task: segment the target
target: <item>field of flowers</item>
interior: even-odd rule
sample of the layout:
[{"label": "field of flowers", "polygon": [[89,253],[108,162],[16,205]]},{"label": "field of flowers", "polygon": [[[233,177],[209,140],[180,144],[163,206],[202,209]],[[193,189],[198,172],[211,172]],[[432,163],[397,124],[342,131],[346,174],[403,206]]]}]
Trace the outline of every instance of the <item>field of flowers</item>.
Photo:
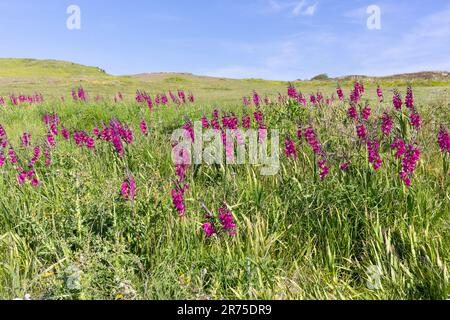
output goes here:
[{"label": "field of flowers", "polygon": [[[118,93],[106,98],[80,86],[47,99],[45,94],[11,94],[0,99],[0,298],[65,299],[446,299],[448,294],[450,183],[450,105],[447,92],[439,91],[438,99],[428,100],[429,87],[417,95],[414,87],[404,84],[397,89],[357,82],[327,91],[303,91],[301,84],[290,85],[279,94],[251,91],[241,99],[212,102],[203,100],[195,91],[168,88],[162,93],[139,90],[134,95]],[[194,122],[221,135],[225,158],[232,158],[237,145],[228,141],[224,131],[254,130],[258,132],[258,144],[271,143],[272,130],[279,130],[280,169],[274,175],[260,175],[262,164],[247,161],[243,164],[174,163],[172,133],[181,127],[192,142],[197,140]]]}]

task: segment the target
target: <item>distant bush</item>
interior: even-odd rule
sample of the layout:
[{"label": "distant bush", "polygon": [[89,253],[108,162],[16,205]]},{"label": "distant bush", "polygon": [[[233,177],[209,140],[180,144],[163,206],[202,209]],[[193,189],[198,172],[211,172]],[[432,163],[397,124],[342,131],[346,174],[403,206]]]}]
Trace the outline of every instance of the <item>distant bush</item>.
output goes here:
[{"label": "distant bush", "polygon": [[180,77],[169,77],[171,78],[167,78],[163,81],[167,82],[172,83],[188,83],[189,81],[190,80]]},{"label": "distant bush", "polygon": [[330,79],[328,75],[326,74],[320,74],[310,79],[313,81],[316,80],[328,80]]}]

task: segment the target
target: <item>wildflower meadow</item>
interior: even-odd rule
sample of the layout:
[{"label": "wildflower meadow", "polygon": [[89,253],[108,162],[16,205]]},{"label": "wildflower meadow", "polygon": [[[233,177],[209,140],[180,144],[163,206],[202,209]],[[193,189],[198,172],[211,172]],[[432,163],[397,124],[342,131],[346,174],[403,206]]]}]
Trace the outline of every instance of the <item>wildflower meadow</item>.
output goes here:
[{"label": "wildflower meadow", "polygon": [[0,88],[0,298],[9,299],[26,296],[35,299],[418,299],[446,299],[448,292],[448,241],[450,161],[450,106],[447,88],[406,81],[388,82],[370,80],[278,83],[244,82],[224,95],[193,82],[173,79],[156,87],[111,88],[104,92],[101,85],[79,82],[53,87]]}]

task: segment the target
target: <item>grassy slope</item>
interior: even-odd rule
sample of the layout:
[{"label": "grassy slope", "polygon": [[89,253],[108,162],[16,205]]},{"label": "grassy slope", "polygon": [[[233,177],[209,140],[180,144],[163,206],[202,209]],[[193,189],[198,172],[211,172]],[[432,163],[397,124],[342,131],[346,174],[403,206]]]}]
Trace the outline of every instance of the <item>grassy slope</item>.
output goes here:
[{"label": "grassy slope", "polygon": [[96,67],[90,67],[69,62],[53,60],[18,59],[12,58],[0,58],[0,77],[6,77],[10,78],[19,77],[62,77],[85,76],[101,77],[106,75],[105,72]]},{"label": "grassy slope", "polygon": [[[200,100],[206,103],[238,102],[245,95],[249,95],[254,89],[262,94],[274,95],[280,92],[284,93],[288,82],[253,79],[246,79],[240,80],[232,79],[197,76],[191,74],[163,73],[122,76],[111,76],[95,67],[88,67],[64,61],[20,59],[0,59],[0,95],[6,96],[11,93],[28,93],[39,92],[50,98],[58,98],[62,96],[69,96],[72,88],[82,85],[93,96],[100,95],[112,101],[112,97],[120,90],[129,100],[133,99],[135,91],[139,89],[145,90],[152,94],[169,90],[183,89],[194,92]],[[366,81],[366,85],[372,90],[380,81],[385,89],[404,86],[406,81],[410,81],[416,88],[422,88],[429,93],[438,92],[450,86],[450,82],[447,78],[429,79],[425,77],[415,77],[410,79],[400,76],[396,78],[390,77],[382,79],[371,78]],[[330,80],[328,81],[300,81],[296,82],[305,94],[312,93],[319,89],[329,94],[334,92],[338,80]],[[339,80],[343,87],[349,87],[354,83],[352,79]]]},{"label": "grassy slope", "polygon": [[[217,168],[201,166],[189,171],[188,180],[190,188],[186,198],[188,218],[180,222],[173,211],[170,194],[174,174],[170,156],[169,134],[181,125],[185,114],[196,120],[216,106],[241,114],[241,96],[250,94],[254,88],[262,93],[275,94],[286,90],[285,83],[255,80],[235,80],[199,77],[183,74],[159,74],[124,77],[96,76],[81,82],[91,96],[102,93],[109,101],[117,90],[126,93],[126,103],[115,106],[109,103],[65,104],[49,99],[46,105],[4,109],[0,113],[0,120],[14,144],[18,145],[20,135],[26,130],[32,133],[34,143],[43,143],[46,132],[41,120],[45,111],[56,110],[67,128],[90,130],[100,122],[116,117],[134,126],[137,141],[123,160],[116,159],[109,146],[99,143],[95,154],[58,139],[51,170],[46,170],[41,162],[37,170],[43,183],[38,189],[17,186],[15,173],[7,166],[0,178],[0,297],[11,298],[30,293],[36,298],[186,298],[190,299],[219,298],[360,298],[445,298],[447,293],[449,182],[442,175],[442,161],[436,145],[436,124],[449,120],[449,98],[446,86],[415,86],[416,102],[423,117],[424,127],[419,137],[423,155],[411,190],[407,190],[397,179],[398,163],[386,149],[382,151],[384,161],[382,169],[376,173],[367,169],[365,149],[358,148],[345,137],[354,137],[354,125],[346,122],[346,106],[338,104],[334,109],[307,107],[306,114],[277,106],[263,108],[269,127],[294,134],[297,119],[311,118],[321,140],[330,152],[351,154],[354,167],[349,175],[342,175],[332,168],[330,178],[321,183],[313,173],[311,151],[303,148],[298,161],[283,159],[280,173],[273,177],[260,177],[258,168],[249,165]],[[199,205],[200,198],[214,211],[226,198],[238,223],[238,235],[233,242],[227,240],[207,241],[202,236],[200,228],[204,214]],[[0,78],[0,94],[41,91],[49,97],[70,96],[70,89],[79,83],[80,76],[48,79],[40,77],[20,78]],[[194,105],[180,109],[172,106],[152,112],[133,103],[133,92],[139,88],[154,93],[180,88],[193,91],[200,101]],[[134,173],[138,187],[138,199],[133,205],[118,201],[117,196],[125,165]],[[330,94],[334,90],[335,82],[304,82],[297,85],[305,94],[320,89]],[[369,290],[366,285],[373,264],[382,269],[382,290]],[[142,116],[152,125],[149,139],[138,133],[138,124]],[[375,117],[392,107],[387,103],[374,108]],[[31,150],[18,147],[19,157],[28,157]],[[367,90],[373,99],[375,85],[367,83]],[[80,276],[80,288],[72,282]]]}]

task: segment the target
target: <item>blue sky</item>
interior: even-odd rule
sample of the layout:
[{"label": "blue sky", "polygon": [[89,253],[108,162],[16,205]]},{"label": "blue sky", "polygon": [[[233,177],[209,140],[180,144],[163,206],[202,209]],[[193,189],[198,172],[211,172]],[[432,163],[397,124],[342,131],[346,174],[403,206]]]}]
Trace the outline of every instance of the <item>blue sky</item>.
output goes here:
[{"label": "blue sky", "polygon": [[[66,60],[103,68],[109,73],[117,75],[164,71],[191,72],[195,74],[239,78],[249,77],[284,80],[305,79],[321,73],[337,76],[352,74],[382,75],[429,70],[450,70],[450,1],[442,0],[427,1],[423,0],[370,1],[360,0],[211,0],[131,0],[127,1],[87,0],[0,0],[0,57],[15,57]],[[365,24],[369,16],[365,11],[369,5],[378,5],[381,10],[381,30],[369,30]],[[81,8],[81,30],[67,30],[67,7],[73,4]]]}]

